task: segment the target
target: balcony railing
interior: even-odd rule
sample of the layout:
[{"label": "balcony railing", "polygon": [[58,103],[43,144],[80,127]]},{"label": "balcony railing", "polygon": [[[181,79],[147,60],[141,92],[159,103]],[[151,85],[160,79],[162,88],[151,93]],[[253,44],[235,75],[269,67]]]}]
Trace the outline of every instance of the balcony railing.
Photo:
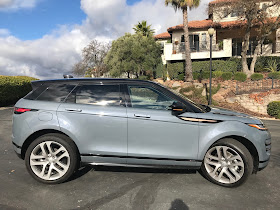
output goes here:
[{"label": "balcony railing", "polygon": [[[204,42],[195,42],[190,44],[190,48],[191,52],[205,52],[210,50],[208,49],[207,48],[207,44]],[[181,43],[177,44],[173,43],[173,54],[180,53],[185,53],[185,43]]]}]

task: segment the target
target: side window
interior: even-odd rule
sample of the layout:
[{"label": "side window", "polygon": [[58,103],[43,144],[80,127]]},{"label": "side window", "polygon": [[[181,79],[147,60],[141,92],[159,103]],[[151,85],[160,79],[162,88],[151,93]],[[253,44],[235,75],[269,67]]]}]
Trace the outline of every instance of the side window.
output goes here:
[{"label": "side window", "polygon": [[120,106],[120,89],[119,85],[82,85],[76,88],[68,98],[66,102],[81,104],[99,105],[102,106]]},{"label": "side window", "polygon": [[53,84],[48,87],[38,96],[36,100],[47,101],[59,102],[63,102],[67,96],[73,89],[75,86],[76,85],[58,84]]},{"label": "side window", "polygon": [[131,102],[131,106],[134,108],[152,109],[163,110],[168,110],[170,105],[172,105],[175,100],[170,98],[166,96],[162,93],[154,89],[149,87],[133,86],[128,86],[129,93]]}]

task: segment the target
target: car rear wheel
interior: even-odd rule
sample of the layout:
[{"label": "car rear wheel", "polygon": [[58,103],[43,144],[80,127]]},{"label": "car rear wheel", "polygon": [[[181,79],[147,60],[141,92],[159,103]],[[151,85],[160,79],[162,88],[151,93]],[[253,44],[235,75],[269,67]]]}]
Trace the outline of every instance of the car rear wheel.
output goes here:
[{"label": "car rear wheel", "polygon": [[33,142],[30,145],[27,150],[25,157],[26,165],[27,169],[32,176],[32,177],[41,182],[49,184],[57,184],[65,181],[71,177],[77,168],[78,162],[78,156],[76,147],[72,141],[65,136],[60,134],[47,134],[38,138]]},{"label": "car rear wheel", "polygon": [[242,144],[236,140],[232,139],[222,139],[214,144],[207,152],[204,159],[201,169],[202,173],[204,174],[207,179],[216,184],[227,187],[236,187],[240,185],[245,182],[248,177],[252,174],[253,168],[253,160],[251,155],[247,148]]}]

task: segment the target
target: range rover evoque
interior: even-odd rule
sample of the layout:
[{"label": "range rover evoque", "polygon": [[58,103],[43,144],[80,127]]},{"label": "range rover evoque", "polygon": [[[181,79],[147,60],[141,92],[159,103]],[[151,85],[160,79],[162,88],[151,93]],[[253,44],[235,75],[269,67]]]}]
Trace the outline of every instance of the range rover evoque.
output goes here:
[{"label": "range rover evoque", "polygon": [[33,90],[27,95],[16,103],[13,118],[13,129],[12,140],[16,153],[25,161],[28,172],[38,181],[49,184],[61,183],[69,179],[82,164],[117,166],[152,167],[198,169],[207,179],[216,184],[227,187],[233,187],[241,185],[252,174],[266,167],[269,160],[271,148],[271,137],[261,120],[241,113],[196,104],[180,95],[154,82],[124,79],[63,79],[57,80],[32,81]]}]

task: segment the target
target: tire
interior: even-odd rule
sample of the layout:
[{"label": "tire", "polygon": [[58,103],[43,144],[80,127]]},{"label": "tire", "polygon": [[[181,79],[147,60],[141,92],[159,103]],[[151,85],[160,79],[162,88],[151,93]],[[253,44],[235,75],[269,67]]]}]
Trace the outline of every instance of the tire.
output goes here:
[{"label": "tire", "polygon": [[249,176],[253,171],[253,159],[250,153],[246,147],[242,144],[236,140],[228,138],[218,141],[210,147],[205,156],[202,165],[201,170],[204,176],[210,181],[218,185],[226,187],[235,187],[239,186],[245,182]]},{"label": "tire", "polygon": [[79,161],[77,148],[73,142],[67,137],[61,134],[52,133],[54,134],[47,134],[39,137],[30,144],[26,152],[25,159],[26,166],[28,171],[34,179],[40,182],[47,184],[58,184],[64,182],[70,178],[74,174],[77,169]]}]

